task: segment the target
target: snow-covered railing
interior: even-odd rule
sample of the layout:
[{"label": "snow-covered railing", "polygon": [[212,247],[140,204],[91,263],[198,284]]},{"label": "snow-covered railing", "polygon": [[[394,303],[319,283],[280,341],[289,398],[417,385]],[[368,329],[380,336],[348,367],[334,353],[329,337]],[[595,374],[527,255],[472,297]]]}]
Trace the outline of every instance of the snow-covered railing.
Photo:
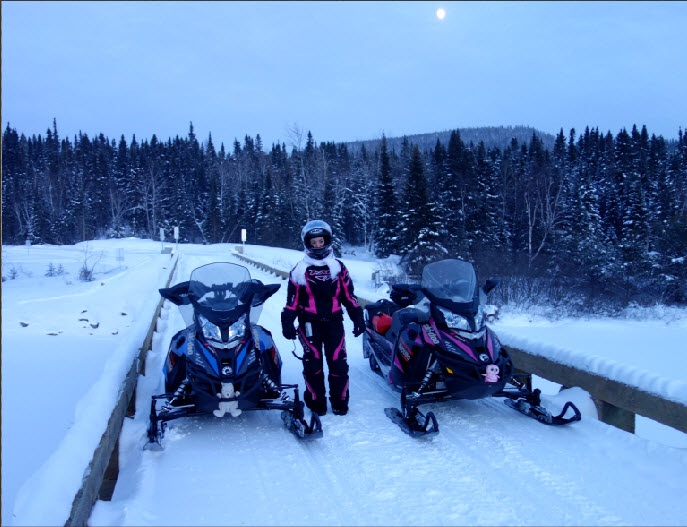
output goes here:
[{"label": "snow-covered railing", "polygon": [[240,260],[256,267],[266,272],[272,273],[284,279],[288,279],[289,275],[288,271],[279,270],[265,264],[261,262],[255,261],[245,256],[237,251],[234,255]]},{"label": "snow-covered railing", "polygon": [[588,392],[593,399],[597,408],[599,420],[632,433],[635,431],[635,415],[641,415],[681,431],[687,434],[687,406],[681,403],[621,382],[538,355],[517,348],[507,347],[516,369],[539,376],[567,387],[577,386]]},{"label": "snow-covered railing", "polygon": [[[151,349],[152,339],[164,300],[161,298],[153,315],[151,324],[137,356],[125,378],[117,405],[113,410],[99,444],[94,453],[81,488],[77,493],[73,501],[70,515],[64,526],[86,526],[95,502],[99,499],[107,501],[111,498],[118,475],[119,449],[119,437],[125,416],[133,416],[135,411],[133,407],[135,400],[134,396],[139,374],[144,373],[144,369],[147,352]],[[177,257],[170,273],[165,287],[169,287],[178,263]]]},{"label": "snow-covered railing", "polygon": [[[681,431],[687,433],[687,406],[681,403],[621,382],[579,368],[554,361],[546,357],[523,350],[507,346],[515,367],[521,372],[533,374],[567,387],[580,387],[591,395],[597,408],[599,420],[634,434],[635,428],[635,415],[639,414]],[[264,271],[272,273],[287,280],[289,273],[272,267],[247,257],[237,251],[233,254],[239,259]],[[362,306],[373,301],[357,296],[358,301]]]}]

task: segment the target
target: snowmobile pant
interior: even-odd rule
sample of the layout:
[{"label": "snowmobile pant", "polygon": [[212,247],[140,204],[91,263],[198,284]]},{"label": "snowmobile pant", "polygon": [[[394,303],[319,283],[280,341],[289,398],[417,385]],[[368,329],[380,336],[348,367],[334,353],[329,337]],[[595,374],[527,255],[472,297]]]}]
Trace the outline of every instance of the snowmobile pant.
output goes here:
[{"label": "snowmobile pant", "polygon": [[[325,412],[327,407],[326,401],[323,365],[326,357],[328,369],[328,378],[331,407],[335,410],[348,410],[349,393],[348,388],[349,380],[343,321],[322,321],[303,322],[299,321],[298,331],[300,340],[304,346],[303,364],[304,368],[303,372],[306,385],[304,396],[305,404],[312,410],[318,412]],[[310,324],[310,328],[305,327]]]}]

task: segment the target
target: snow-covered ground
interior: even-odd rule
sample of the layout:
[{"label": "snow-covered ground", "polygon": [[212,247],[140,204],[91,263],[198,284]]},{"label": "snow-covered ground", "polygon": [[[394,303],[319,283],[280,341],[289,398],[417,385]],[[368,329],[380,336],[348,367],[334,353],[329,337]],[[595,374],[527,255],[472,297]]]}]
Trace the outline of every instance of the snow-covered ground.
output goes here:
[{"label": "snow-covered ground", "polygon": [[[159,298],[156,288],[164,286],[172,268],[170,254],[161,254],[160,242],[131,239],[90,242],[71,246],[2,246],[2,276],[8,279],[2,283],[2,525],[11,523],[15,498],[18,510],[35,507],[34,498],[43,497],[47,508],[54,508],[54,524],[63,524],[68,516],[75,493],[80,487],[84,471],[90,461],[118,397],[121,384],[146,334]],[[94,281],[83,282],[77,277],[84,264],[94,271]],[[46,278],[50,264],[58,275]],[[24,526],[34,523],[25,517]]]},{"label": "snow-covered ground", "polygon": [[[499,400],[462,401],[433,407],[442,430],[433,441],[411,440],[383,415],[383,407],[399,405],[398,397],[371,371],[362,355],[362,338],[352,338],[352,324],[346,320],[349,363],[351,367],[351,409],[347,417],[323,416],[324,439],[300,444],[282,427],[278,412],[253,412],[234,419],[199,418],[175,421],[166,435],[166,450],[159,452],[142,451],[150,394],[161,391],[161,367],[170,337],[184,324],[175,306],[165,302],[137,394],[137,415],[126,420],[120,439],[120,477],[111,502],[96,502],[90,525],[479,525],[683,525],[687,520],[687,435],[639,417],[636,436],[598,422],[587,394],[577,388],[557,393],[559,386],[539,380],[552,411],[569,398],[581,407],[584,420],[564,428],[545,427],[512,411]],[[160,242],[129,239],[89,242],[90,254],[104,253],[95,268],[95,282],[81,283],[75,277],[85,257],[85,244],[71,247],[2,247],[3,277],[15,268],[14,279],[2,283],[2,525],[63,525],[86,466],[117,398],[119,386],[144,335],[174,259],[160,253]],[[505,343],[556,358],[681,401],[687,400],[684,371],[687,314],[673,310],[670,319],[564,319],[554,322],[504,309],[493,326]],[[285,302],[286,282],[249,266],[253,278],[284,285],[266,304],[259,323],[271,330],[284,361],[283,380],[303,385],[299,362],[292,356],[293,343],[282,338],[278,316]],[[233,245],[182,245],[178,249],[179,264],[172,283],[187,279],[193,267],[214,261],[234,261]],[[386,287],[375,288],[372,271],[393,266],[364,254],[345,254],[343,259],[352,274],[358,296],[371,300],[386,296]],[[302,257],[301,252],[246,245],[246,256],[287,271]],[[50,262],[69,271],[67,276],[43,277]],[[124,249],[125,262],[116,262],[116,248]]]}]

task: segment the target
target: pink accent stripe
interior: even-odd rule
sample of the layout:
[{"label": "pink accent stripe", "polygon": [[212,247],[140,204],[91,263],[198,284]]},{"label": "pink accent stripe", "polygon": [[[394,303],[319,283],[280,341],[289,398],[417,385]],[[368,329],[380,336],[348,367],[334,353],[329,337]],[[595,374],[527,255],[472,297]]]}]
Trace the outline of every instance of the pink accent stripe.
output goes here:
[{"label": "pink accent stripe", "polygon": [[310,350],[312,350],[312,351],[317,359],[321,358],[320,357],[318,350],[309,342],[302,329],[299,325],[298,330],[301,335],[302,335],[301,342],[301,343],[305,342]]},{"label": "pink accent stripe", "polygon": [[313,313],[317,313],[314,297],[311,290],[310,286],[308,282],[306,277],[306,283],[305,287],[308,294],[308,300],[309,302],[307,307],[305,307],[305,311],[307,311]]},{"label": "pink accent stripe", "polygon": [[492,360],[492,361],[495,360],[493,348],[493,344],[491,335],[489,331],[487,329],[487,349],[489,353]]},{"label": "pink accent stripe", "polygon": [[338,300],[341,290],[341,284],[340,280],[337,280],[337,286],[335,294],[333,298],[332,299],[332,313],[335,313],[341,310],[340,304]]},{"label": "pink accent stripe", "polygon": [[332,361],[336,361],[337,360],[340,352],[344,346],[345,340],[345,335],[342,335],[342,338],[340,343],[334,352]]},{"label": "pink accent stripe", "polygon": [[349,289],[350,280],[347,269],[342,274],[342,276],[341,281],[342,279],[344,285],[344,289],[347,299],[352,303],[354,307],[359,307],[359,305],[356,301],[350,294]]},{"label": "pink accent stripe", "polygon": [[399,370],[403,371],[403,369],[401,365],[399,359],[398,361],[398,356],[395,356],[394,359],[394,365],[396,365],[397,366]]},{"label": "pink accent stripe", "polygon": [[316,400],[316,394],[315,392],[307,382],[306,380],[306,386],[308,390],[312,395],[312,399],[315,400]]},{"label": "pink accent stripe", "polygon": [[344,400],[345,400],[348,389],[349,381],[347,381],[343,391],[342,394],[341,399]]},{"label": "pink accent stripe", "polygon": [[290,281],[294,286],[296,290],[296,294],[294,296],[294,300],[292,304],[288,305],[286,305],[286,309],[291,310],[293,311],[297,309],[299,292],[299,287],[290,277]]},{"label": "pink accent stripe", "polygon": [[475,360],[477,360],[477,359],[470,348],[462,342],[458,340],[457,340],[450,335],[449,334],[445,334],[445,336],[459,347],[469,355]]}]

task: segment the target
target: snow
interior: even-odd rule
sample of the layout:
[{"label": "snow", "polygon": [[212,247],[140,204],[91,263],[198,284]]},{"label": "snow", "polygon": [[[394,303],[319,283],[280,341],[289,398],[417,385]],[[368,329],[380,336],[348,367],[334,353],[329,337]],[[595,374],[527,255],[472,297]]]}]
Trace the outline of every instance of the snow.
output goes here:
[{"label": "snow", "polygon": [[[569,399],[580,407],[584,420],[566,427],[546,427],[510,410],[499,400],[461,401],[432,405],[442,431],[432,440],[411,440],[384,416],[383,407],[399,406],[399,396],[371,371],[362,355],[362,338],[353,338],[351,320],[345,319],[351,380],[351,406],[348,416],[323,416],[324,439],[308,443],[299,442],[282,427],[278,412],[245,412],[239,417],[181,419],[170,425],[163,452],[143,451],[150,395],[162,392],[161,367],[170,337],[184,325],[176,307],[165,301],[137,393],[135,418],[126,420],[120,438],[120,474],[112,501],[97,501],[89,525],[585,525],[679,525],[687,520],[687,435],[638,416],[636,436],[597,421],[589,395],[577,387],[559,393],[557,384],[537,378],[546,405],[556,411]],[[174,255],[160,254],[160,242],[130,239],[93,241],[75,246],[2,246],[3,277],[15,268],[15,279],[2,282],[2,525],[61,525],[68,518],[73,498],[119,394],[123,379],[140,347],[175,258],[180,258],[172,284],[186,279],[194,267],[214,261],[240,262],[234,255],[234,245],[180,245]],[[669,317],[583,320],[563,317],[555,321],[505,308],[492,326],[505,344],[554,358],[683,402],[687,401],[684,372],[687,312],[678,310]],[[284,286],[265,304],[259,323],[271,330],[284,362],[282,380],[302,384],[301,365],[291,353],[295,345],[281,336],[279,314],[285,302],[286,281],[248,265],[252,277]],[[360,297],[373,300],[387,296],[387,286],[375,287],[372,272],[393,267],[394,259],[381,262],[358,249],[343,256]],[[298,251],[247,245],[242,248],[246,256],[287,272],[303,255]],[[81,282],[76,278],[86,256],[99,257],[93,282]],[[43,277],[50,263],[64,265],[66,276]],[[124,249],[125,262],[116,261],[117,248]]]}]

